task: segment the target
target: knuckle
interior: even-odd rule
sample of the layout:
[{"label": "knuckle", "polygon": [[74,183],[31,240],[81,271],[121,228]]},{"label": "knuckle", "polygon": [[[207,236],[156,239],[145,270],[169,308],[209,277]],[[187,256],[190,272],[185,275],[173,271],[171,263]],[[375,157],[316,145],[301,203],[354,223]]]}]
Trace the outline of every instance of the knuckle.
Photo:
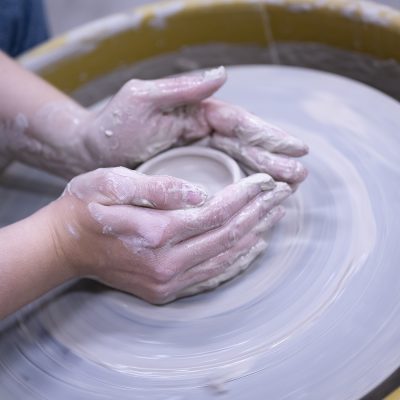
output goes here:
[{"label": "knuckle", "polygon": [[185,185],[178,181],[174,178],[170,177],[167,177],[163,183],[163,187],[165,192],[166,197],[167,197],[174,200],[174,201],[178,201],[180,198],[184,197],[189,188],[184,186]]},{"label": "knuckle", "polygon": [[223,272],[228,268],[229,268],[232,263],[231,256],[226,251],[221,253],[216,257],[215,270],[218,274]]},{"label": "knuckle", "polygon": [[100,183],[105,180],[105,178],[107,174],[110,170],[109,168],[99,168],[95,170],[89,173],[94,175],[93,176],[96,182],[99,183]]},{"label": "knuckle", "polygon": [[66,188],[65,194],[72,194],[79,198],[83,200],[85,199],[88,200],[92,198],[95,198],[97,193],[103,194],[104,190],[103,189],[105,180],[104,178],[107,173],[108,169],[104,168],[100,168],[93,171],[74,177],[68,184]]},{"label": "knuckle", "polygon": [[170,223],[169,218],[163,218],[165,219],[160,218],[158,222],[158,228],[150,230],[144,235],[144,243],[147,248],[155,249],[159,249],[165,247],[169,242],[170,237],[169,233],[169,229]]},{"label": "knuckle", "polygon": [[153,202],[157,207],[164,208],[168,201],[167,197],[170,190],[170,178],[159,178],[161,177],[153,178],[148,182],[147,186],[147,190],[149,198],[153,199]]},{"label": "knuckle", "polygon": [[108,170],[102,174],[100,180],[99,188],[102,193],[113,201],[118,200],[118,185],[116,181],[115,173],[111,170]]},{"label": "knuckle", "polygon": [[131,79],[122,86],[121,92],[131,98],[137,98],[142,99],[152,97],[153,92],[156,90],[157,86],[153,81],[147,80]]},{"label": "knuckle", "polygon": [[170,176],[162,176],[160,180],[159,181],[159,185],[166,190],[175,190],[177,185],[177,180],[174,178]]},{"label": "knuckle", "polygon": [[235,225],[234,227],[229,227],[225,235],[225,240],[223,241],[223,245],[225,249],[229,249],[235,246],[238,242],[240,238],[240,231],[239,226]]},{"label": "knuckle", "polygon": [[211,225],[215,227],[223,225],[228,218],[229,214],[229,213],[226,207],[219,207],[218,205],[218,207],[211,209],[206,218],[208,219]]},{"label": "knuckle", "polygon": [[97,178],[98,183],[101,184],[105,185],[108,184],[111,179],[112,181],[113,175],[114,177],[113,169],[111,168],[100,168],[96,170]]},{"label": "knuckle", "polygon": [[188,191],[191,191],[189,186],[173,177],[165,176],[159,176],[156,178],[152,177],[148,185],[148,191],[150,195],[155,201],[158,207],[163,208],[178,204],[182,199],[186,197]]},{"label": "knuckle", "polygon": [[225,271],[230,268],[233,263],[234,259],[233,261],[230,257],[226,257],[220,262],[219,267],[219,271],[220,269],[221,273]]},{"label": "knuckle", "polygon": [[231,247],[232,247],[238,242],[239,238],[239,232],[238,227],[234,227],[236,228],[229,230],[228,237],[228,246]]},{"label": "knuckle", "polygon": [[168,302],[170,298],[170,291],[168,286],[164,284],[156,284],[151,287],[149,295],[149,299],[151,303],[159,305],[164,304]]},{"label": "knuckle", "polygon": [[153,272],[154,276],[153,277],[156,283],[159,284],[164,285],[168,283],[172,280],[175,275],[175,273],[171,266],[165,263],[159,262],[154,264],[153,268]]}]

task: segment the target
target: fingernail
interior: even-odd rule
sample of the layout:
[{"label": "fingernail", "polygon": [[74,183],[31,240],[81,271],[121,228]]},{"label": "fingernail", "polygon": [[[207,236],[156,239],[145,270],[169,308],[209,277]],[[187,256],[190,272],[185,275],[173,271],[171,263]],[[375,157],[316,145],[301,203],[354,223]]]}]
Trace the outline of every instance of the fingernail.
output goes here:
[{"label": "fingernail", "polygon": [[303,156],[309,153],[309,146],[306,144],[300,139],[296,137],[290,137],[285,147],[288,148],[292,149],[291,155],[294,156]]},{"label": "fingernail", "polygon": [[277,182],[276,185],[275,190],[278,192],[283,191],[291,193],[292,191],[290,187],[287,183],[283,182]]},{"label": "fingernail", "polygon": [[296,180],[296,182],[301,182],[307,178],[308,173],[307,169],[301,164],[302,163],[296,162],[296,165],[294,173]]},{"label": "fingernail", "polygon": [[206,191],[202,188],[198,186],[192,185],[188,185],[184,187],[183,186],[184,193],[185,192],[183,197],[185,202],[190,206],[200,206],[204,204],[208,197]]},{"label": "fingernail", "polygon": [[273,189],[276,187],[276,183],[271,176],[268,175],[263,173],[256,173],[245,178],[245,182],[247,182],[247,184],[257,184],[259,185],[261,190],[264,191],[268,191]]},{"label": "fingernail", "polygon": [[292,137],[292,142],[295,147],[299,150],[299,155],[303,155],[308,154],[309,150],[309,146],[301,139],[297,137]]},{"label": "fingernail", "polygon": [[224,75],[225,75],[225,68],[222,66],[219,67],[210,69],[204,71],[203,75],[203,79],[206,80],[215,80],[219,78]]},{"label": "fingernail", "polygon": [[286,166],[284,171],[282,171],[282,176],[283,180],[284,180],[291,183],[295,183],[303,181],[306,177],[307,175],[307,171],[303,165],[299,162],[295,160],[288,158],[289,159],[285,160]]},{"label": "fingernail", "polygon": [[279,201],[281,201],[286,198],[292,194],[292,190],[290,186],[287,184],[283,182],[279,182],[276,184],[276,188],[274,190],[275,194],[274,197]]},{"label": "fingernail", "polygon": [[288,184],[281,182],[277,182],[274,190],[266,193],[263,195],[263,199],[268,202],[272,200],[275,204],[276,204],[282,201],[288,197],[292,194],[292,190]]}]

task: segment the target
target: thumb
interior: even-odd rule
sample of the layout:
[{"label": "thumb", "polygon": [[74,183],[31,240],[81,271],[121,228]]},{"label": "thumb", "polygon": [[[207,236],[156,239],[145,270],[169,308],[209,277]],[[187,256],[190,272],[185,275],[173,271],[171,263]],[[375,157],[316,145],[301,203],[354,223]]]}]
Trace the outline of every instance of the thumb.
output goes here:
[{"label": "thumb", "polygon": [[170,176],[151,176],[147,175],[121,167],[109,169],[107,173],[106,184],[100,185],[102,198],[100,202],[104,205],[131,205],[165,210],[178,209],[200,206],[207,200],[207,194],[203,189],[192,183]]},{"label": "thumb", "polygon": [[209,69],[203,72],[181,75],[176,77],[161,79],[154,81],[158,90],[154,90],[152,94],[153,98],[161,108],[167,108],[176,107],[187,104],[197,103],[209,97],[221,87],[225,82],[227,77],[226,72],[224,67],[221,67],[213,69]]}]

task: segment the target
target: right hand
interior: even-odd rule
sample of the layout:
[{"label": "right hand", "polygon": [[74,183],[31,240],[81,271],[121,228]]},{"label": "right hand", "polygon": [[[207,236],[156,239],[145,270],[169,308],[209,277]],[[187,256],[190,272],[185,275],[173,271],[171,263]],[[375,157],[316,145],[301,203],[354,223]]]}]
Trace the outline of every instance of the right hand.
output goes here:
[{"label": "right hand", "polygon": [[276,183],[267,174],[255,174],[227,187],[205,202],[205,195],[194,185],[173,177],[147,176],[121,167],[93,171],[73,179],[62,196],[51,205],[53,216],[56,245],[65,266],[77,277],[92,277],[110,286],[136,295],[151,303],[162,304],[183,296],[205,290],[243,270],[243,259],[248,265],[266,246],[264,233],[284,215],[283,208],[279,204],[292,193],[287,183]]},{"label": "right hand", "polygon": [[227,78],[226,70],[222,67],[216,69],[153,80],[131,80],[122,87],[102,110],[96,113],[87,110],[85,115],[80,109],[76,116],[79,122],[76,126],[73,135],[81,145],[73,149],[73,154],[82,154],[85,159],[81,159],[81,172],[100,167],[124,166],[134,167],[158,153],[173,146],[186,144],[201,139],[209,139],[209,145],[228,154],[252,173],[256,172],[267,173],[277,180],[297,185],[307,177],[307,171],[303,165],[295,159],[308,153],[308,146],[299,139],[257,117],[241,107],[210,98],[225,82]]}]

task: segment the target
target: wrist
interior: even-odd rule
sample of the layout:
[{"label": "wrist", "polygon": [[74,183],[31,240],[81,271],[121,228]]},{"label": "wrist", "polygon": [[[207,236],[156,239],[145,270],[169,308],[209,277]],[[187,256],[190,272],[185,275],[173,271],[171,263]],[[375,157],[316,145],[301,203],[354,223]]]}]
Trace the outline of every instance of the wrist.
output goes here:
[{"label": "wrist", "polygon": [[0,319],[36,299],[50,290],[75,277],[65,264],[57,249],[58,245],[54,239],[51,214],[47,206],[27,218],[4,228],[0,229],[0,251],[1,255],[0,266]]},{"label": "wrist", "polygon": [[84,131],[83,127],[91,113],[72,100],[67,99],[59,102],[51,102],[43,106],[34,114],[30,116],[19,114],[3,126],[7,127],[1,151],[3,155],[48,171],[61,177],[70,178],[88,170],[90,158],[84,144]]},{"label": "wrist", "polygon": [[90,157],[85,146],[85,128],[87,121],[91,116],[91,112],[73,101],[66,101],[50,103],[43,107],[35,116],[32,123],[32,130],[42,143],[42,157],[45,164],[43,167],[51,172],[68,179],[80,174],[89,170],[90,166]]},{"label": "wrist", "polygon": [[48,250],[49,258],[51,258],[51,264],[49,273],[53,275],[53,279],[58,282],[62,283],[74,278],[78,275],[73,267],[69,252],[69,243],[70,239],[67,231],[69,226],[64,226],[62,216],[64,215],[63,210],[60,210],[57,203],[60,200],[56,200],[48,205],[38,213],[42,213],[42,217],[48,239]]},{"label": "wrist", "polygon": [[84,232],[79,221],[86,219],[82,213],[80,200],[71,198],[68,194],[64,193],[61,197],[47,206],[49,225],[51,232],[55,262],[60,270],[67,279],[79,278],[86,275],[85,269],[86,265],[90,263],[90,258],[86,257],[89,252],[90,245],[85,247],[85,236]]}]

